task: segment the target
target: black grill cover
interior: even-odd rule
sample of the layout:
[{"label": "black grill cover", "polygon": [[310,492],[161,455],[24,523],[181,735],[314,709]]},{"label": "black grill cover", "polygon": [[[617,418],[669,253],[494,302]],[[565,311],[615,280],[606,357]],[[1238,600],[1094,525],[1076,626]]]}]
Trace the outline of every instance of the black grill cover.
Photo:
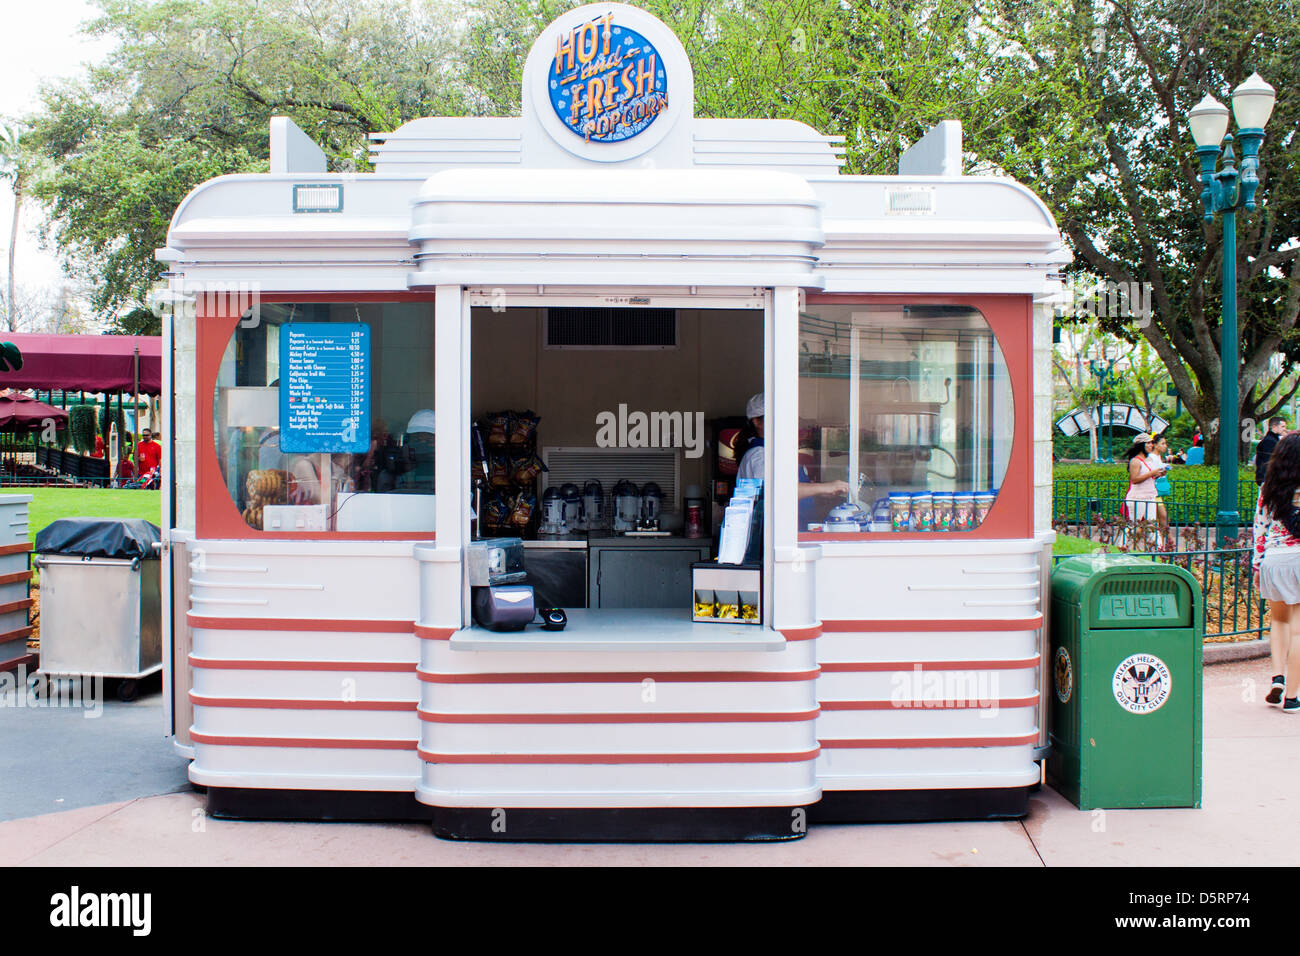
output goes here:
[{"label": "black grill cover", "polygon": [[149,558],[154,556],[153,545],[161,541],[160,527],[142,519],[116,519],[85,517],[56,519],[36,535],[34,551],[38,553],[78,555],[88,557],[129,558]]}]

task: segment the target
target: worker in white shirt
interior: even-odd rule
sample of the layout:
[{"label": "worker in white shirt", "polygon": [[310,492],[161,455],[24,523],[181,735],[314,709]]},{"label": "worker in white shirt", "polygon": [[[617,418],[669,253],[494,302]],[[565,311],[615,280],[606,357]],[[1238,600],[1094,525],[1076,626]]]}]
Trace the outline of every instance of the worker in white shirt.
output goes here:
[{"label": "worker in white shirt", "polygon": [[[746,414],[758,436],[752,440],[738,467],[737,478],[754,478],[763,479],[765,467],[764,440],[765,428],[765,402],[764,393],[760,392],[751,397],[747,403]],[[804,528],[807,523],[816,521],[816,504],[812,499],[818,496],[848,496],[851,489],[847,481],[812,482],[806,468],[800,463],[798,470],[799,528]]]}]

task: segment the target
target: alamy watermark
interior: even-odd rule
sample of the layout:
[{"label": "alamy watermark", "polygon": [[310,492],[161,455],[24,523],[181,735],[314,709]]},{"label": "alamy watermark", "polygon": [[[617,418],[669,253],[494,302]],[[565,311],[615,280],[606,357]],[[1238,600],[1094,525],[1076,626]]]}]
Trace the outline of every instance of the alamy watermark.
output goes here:
[{"label": "alamy watermark", "polygon": [[971,671],[926,671],[921,664],[916,664],[911,671],[894,673],[891,679],[891,706],[900,709],[979,709],[981,719],[995,718],[999,710],[998,676],[994,673]]},{"label": "alamy watermark", "polygon": [[152,894],[148,892],[85,892],[77,885],[72,885],[67,892],[57,893],[51,896],[49,922],[53,928],[127,928],[137,937],[151,935]]},{"label": "alamy watermark", "polygon": [[242,328],[257,328],[261,322],[261,283],[249,281],[197,281],[187,280],[158,286],[151,297],[151,303],[155,312],[161,314],[164,309],[172,306],[178,316],[193,318],[197,316],[239,315]]},{"label": "alamy watermark", "polygon": [[1138,327],[1146,327],[1153,317],[1152,283],[1102,281],[1083,275],[1071,275],[1064,280],[1060,300],[1055,308],[1059,316],[1073,319],[1096,318],[1132,318]]},{"label": "alamy watermark", "polygon": [[104,679],[102,675],[87,675],[71,678],[53,678],[36,673],[28,674],[25,665],[20,665],[13,671],[0,672],[0,708],[79,708],[85,711],[83,715],[87,720],[102,716]]},{"label": "alamy watermark", "polygon": [[626,403],[620,403],[615,411],[599,411],[595,417],[597,446],[603,448],[683,448],[688,459],[699,459],[704,453],[704,413],[684,411],[629,411]]}]

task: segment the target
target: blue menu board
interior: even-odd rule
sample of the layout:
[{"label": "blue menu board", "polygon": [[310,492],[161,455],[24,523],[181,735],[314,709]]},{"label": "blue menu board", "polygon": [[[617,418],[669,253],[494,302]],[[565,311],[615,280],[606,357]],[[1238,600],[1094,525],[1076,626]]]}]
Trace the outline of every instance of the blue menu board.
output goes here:
[{"label": "blue menu board", "polygon": [[280,451],[294,453],[356,453],[368,450],[370,435],[370,327],[360,323],[288,323],[280,329]]}]

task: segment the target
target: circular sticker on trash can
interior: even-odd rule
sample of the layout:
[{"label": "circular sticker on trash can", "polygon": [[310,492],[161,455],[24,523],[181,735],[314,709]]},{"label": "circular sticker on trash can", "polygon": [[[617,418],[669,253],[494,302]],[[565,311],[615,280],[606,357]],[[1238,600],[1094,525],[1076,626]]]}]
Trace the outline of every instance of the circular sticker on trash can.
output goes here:
[{"label": "circular sticker on trash can", "polygon": [[1062,704],[1068,703],[1072,695],[1073,679],[1072,662],[1066,647],[1062,646],[1057,649],[1054,662],[1054,679],[1056,696]]},{"label": "circular sticker on trash can", "polygon": [[1118,665],[1113,678],[1113,689],[1116,700],[1125,710],[1138,715],[1148,714],[1160,708],[1168,700],[1173,682],[1168,668],[1160,658],[1150,654],[1135,654],[1126,658]]}]

